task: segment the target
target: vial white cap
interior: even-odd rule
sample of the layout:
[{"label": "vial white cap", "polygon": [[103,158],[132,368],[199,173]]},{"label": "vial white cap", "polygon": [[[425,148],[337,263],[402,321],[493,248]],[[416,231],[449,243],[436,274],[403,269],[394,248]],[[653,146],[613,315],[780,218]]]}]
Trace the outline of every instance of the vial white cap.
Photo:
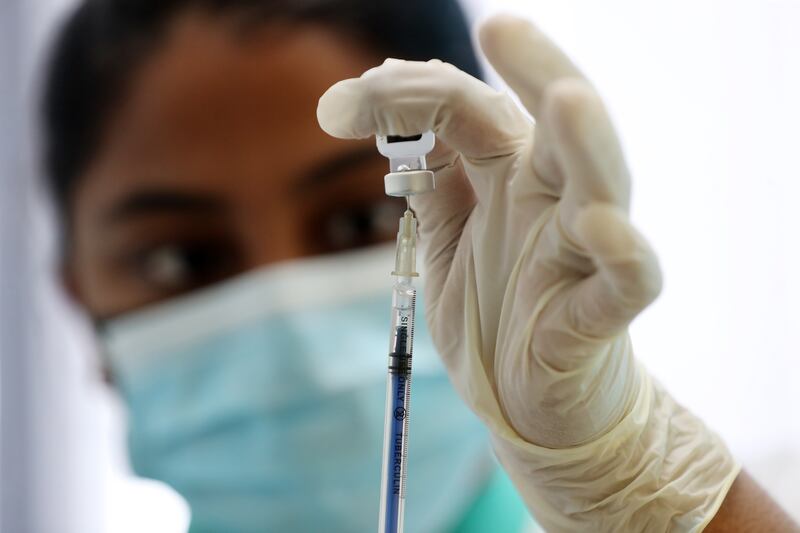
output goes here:
[{"label": "vial white cap", "polygon": [[385,191],[387,195],[392,196],[402,197],[430,192],[434,191],[435,187],[435,180],[433,172],[428,170],[408,170],[410,171],[394,172],[385,175]]}]

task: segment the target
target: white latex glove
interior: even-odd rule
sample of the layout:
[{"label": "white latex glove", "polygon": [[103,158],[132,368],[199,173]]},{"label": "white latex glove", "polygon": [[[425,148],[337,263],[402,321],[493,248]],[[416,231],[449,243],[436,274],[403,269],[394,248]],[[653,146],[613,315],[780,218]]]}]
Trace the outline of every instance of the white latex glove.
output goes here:
[{"label": "white latex glove", "polygon": [[479,37],[486,56],[536,119],[536,128],[509,97],[447,64],[435,60],[426,63],[389,60],[356,79],[344,80],[331,87],[320,100],[317,115],[323,130],[339,138],[363,138],[378,134],[412,135],[432,128],[441,142],[428,163],[436,171],[437,191],[411,200],[420,221],[420,241],[426,248],[426,314],[431,332],[457,391],[491,429],[496,453],[536,518],[548,531],[700,531],[715,514],[739,468],[719,438],[657,386],[634,358],[626,327],[659,293],[662,281],[654,253],[628,220],[630,182],[619,142],[598,94],[564,55],[528,22],[505,16],[487,21]]}]

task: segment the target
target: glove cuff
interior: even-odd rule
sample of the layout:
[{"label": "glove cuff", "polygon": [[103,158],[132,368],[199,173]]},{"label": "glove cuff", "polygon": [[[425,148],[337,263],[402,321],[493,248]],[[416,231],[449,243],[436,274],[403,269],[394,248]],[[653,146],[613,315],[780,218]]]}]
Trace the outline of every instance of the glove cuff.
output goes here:
[{"label": "glove cuff", "polygon": [[715,515],[740,469],[722,440],[700,420],[679,404],[637,363],[638,390],[631,408],[615,427],[591,442],[570,448],[554,449],[534,445],[521,438],[507,423],[497,420],[492,425],[494,446],[497,456],[521,494],[531,512],[547,531],[701,531]]}]

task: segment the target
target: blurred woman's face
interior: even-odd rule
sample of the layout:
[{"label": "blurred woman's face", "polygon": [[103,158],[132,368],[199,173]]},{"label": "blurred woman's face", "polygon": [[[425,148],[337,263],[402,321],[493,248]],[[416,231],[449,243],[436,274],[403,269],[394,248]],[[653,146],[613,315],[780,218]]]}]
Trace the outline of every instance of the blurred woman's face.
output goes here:
[{"label": "blurred woman's face", "polygon": [[178,19],[155,54],[132,77],[119,107],[115,109],[102,144],[76,191],[71,208],[72,232],[65,272],[69,288],[92,316],[103,319],[162,300],[273,262],[350,249],[392,239],[403,206],[384,196],[382,179],[387,164],[375,151],[374,141],[345,142],[328,137],[317,126],[315,111],[318,98],[336,80],[356,76],[377,62],[375,56],[320,27],[266,27],[245,38],[238,38],[229,23],[194,13]]}]

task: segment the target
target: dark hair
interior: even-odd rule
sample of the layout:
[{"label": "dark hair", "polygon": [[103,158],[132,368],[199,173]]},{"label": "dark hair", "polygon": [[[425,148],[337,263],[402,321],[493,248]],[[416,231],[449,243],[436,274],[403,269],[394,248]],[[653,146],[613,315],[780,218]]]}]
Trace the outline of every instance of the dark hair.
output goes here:
[{"label": "dark hair", "polygon": [[213,14],[237,15],[250,26],[274,20],[318,23],[340,31],[375,50],[376,55],[414,60],[441,59],[479,77],[480,71],[471,43],[468,26],[456,0],[83,0],[77,9],[68,17],[56,39],[46,72],[42,107],[44,168],[55,202],[66,222],[69,218],[69,203],[77,182],[91,160],[113,108],[123,96],[125,86],[133,71],[156,49],[166,27],[173,18],[189,9],[201,9]]}]

